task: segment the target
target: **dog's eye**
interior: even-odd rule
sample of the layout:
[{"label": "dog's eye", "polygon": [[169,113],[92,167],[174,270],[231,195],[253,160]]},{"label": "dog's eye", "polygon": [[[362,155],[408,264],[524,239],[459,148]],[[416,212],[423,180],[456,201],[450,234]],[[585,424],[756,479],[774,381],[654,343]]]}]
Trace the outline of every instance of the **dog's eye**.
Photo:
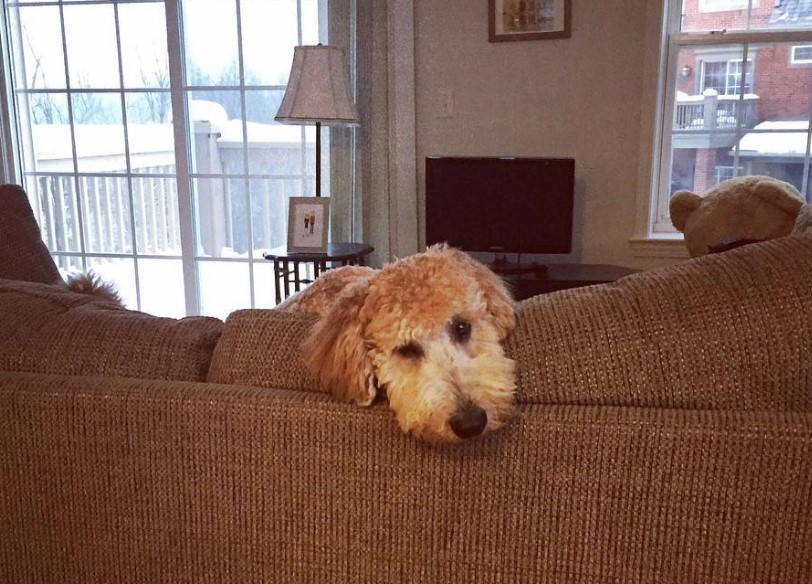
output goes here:
[{"label": "dog's eye", "polygon": [[455,341],[459,343],[465,343],[470,339],[471,333],[471,325],[469,321],[459,317],[455,317],[450,324],[450,334]]},{"label": "dog's eye", "polygon": [[422,358],[424,354],[422,347],[416,342],[412,341],[400,346],[395,349],[395,352],[402,357],[412,360],[416,360]]}]

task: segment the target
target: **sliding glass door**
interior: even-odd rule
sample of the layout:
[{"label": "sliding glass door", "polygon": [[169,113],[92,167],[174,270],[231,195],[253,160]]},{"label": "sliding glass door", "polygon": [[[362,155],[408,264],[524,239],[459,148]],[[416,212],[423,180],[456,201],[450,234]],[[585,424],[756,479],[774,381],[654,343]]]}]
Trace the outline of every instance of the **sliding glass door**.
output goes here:
[{"label": "sliding glass door", "polygon": [[[18,181],[26,187],[47,244],[62,269],[94,270],[117,285],[129,307],[167,316],[201,313],[222,317],[237,308],[273,305],[274,291],[270,263],[262,258],[262,251],[284,243],[286,236],[286,205],[288,197],[314,194],[314,128],[278,125],[272,121],[285,89],[294,46],[321,42],[342,45],[353,55],[349,9],[323,0],[42,0],[5,2],[4,49]],[[325,155],[324,192],[330,195],[331,165],[353,157]],[[353,166],[347,163],[332,174],[351,174]],[[352,129],[334,129],[335,134],[350,133]]]}]

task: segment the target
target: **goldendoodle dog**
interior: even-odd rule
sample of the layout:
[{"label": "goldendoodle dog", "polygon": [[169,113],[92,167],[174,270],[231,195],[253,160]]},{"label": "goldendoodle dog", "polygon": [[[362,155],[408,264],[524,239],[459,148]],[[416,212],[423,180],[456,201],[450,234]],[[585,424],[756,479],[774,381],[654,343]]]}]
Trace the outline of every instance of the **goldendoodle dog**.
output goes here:
[{"label": "goldendoodle dog", "polygon": [[348,266],[327,271],[309,287],[278,305],[279,310],[315,312],[321,315],[302,347],[306,365],[337,397],[363,405],[370,405],[380,390],[384,392],[402,430],[429,442],[454,442],[500,428],[515,412],[514,394],[515,388],[514,362],[505,356],[501,342],[515,324],[513,299],[501,279],[485,266],[460,250],[438,244],[421,253],[401,259],[378,270],[366,267]]}]

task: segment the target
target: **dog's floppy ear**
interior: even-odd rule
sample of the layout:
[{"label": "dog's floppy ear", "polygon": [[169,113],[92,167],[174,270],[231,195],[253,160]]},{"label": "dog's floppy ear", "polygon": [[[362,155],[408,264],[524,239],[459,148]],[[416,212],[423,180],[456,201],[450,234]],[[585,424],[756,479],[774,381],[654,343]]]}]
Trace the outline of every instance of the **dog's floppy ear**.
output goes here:
[{"label": "dog's floppy ear", "polygon": [[371,404],[376,396],[376,386],[369,349],[363,337],[363,325],[358,316],[363,306],[369,289],[371,278],[353,282],[344,288],[337,298],[315,324],[302,346],[304,362],[323,384],[338,398],[364,406]]},{"label": "dog's floppy ear", "polygon": [[477,281],[483,293],[488,310],[494,318],[494,323],[501,339],[505,338],[510,330],[515,327],[515,302],[509,290],[503,280],[491,270],[468,254],[455,248],[447,247],[443,251],[450,254],[458,261],[463,264]]}]

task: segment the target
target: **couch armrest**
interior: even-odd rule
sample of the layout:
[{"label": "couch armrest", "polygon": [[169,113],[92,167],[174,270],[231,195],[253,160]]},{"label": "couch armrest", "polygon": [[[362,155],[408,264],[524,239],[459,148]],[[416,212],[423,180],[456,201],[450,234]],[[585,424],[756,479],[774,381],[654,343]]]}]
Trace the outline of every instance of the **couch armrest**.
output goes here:
[{"label": "couch armrest", "polygon": [[300,347],[301,343],[318,317],[312,314],[300,312],[287,312],[274,309],[245,309],[232,312],[225,321],[222,335],[215,349],[207,378],[209,382],[326,393],[327,389],[309,373],[303,362]]},{"label": "couch armrest", "polygon": [[500,432],[460,447],[436,448],[399,434],[385,407],[357,408],[315,393],[207,384],[0,373],[0,580],[7,583],[115,581],[184,582],[441,582],[454,581],[683,582],[687,580],[725,584],[772,581],[812,581],[812,414],[525,405],[517,419]]},{"label": "couch armrest", "polygon": [[0,278],[6,279],[30,281],[51,284],[63,282],[55,263],[41,237],[41,233],[25,192],[20,186],[12,184],[1,184],[0,189]]}]

